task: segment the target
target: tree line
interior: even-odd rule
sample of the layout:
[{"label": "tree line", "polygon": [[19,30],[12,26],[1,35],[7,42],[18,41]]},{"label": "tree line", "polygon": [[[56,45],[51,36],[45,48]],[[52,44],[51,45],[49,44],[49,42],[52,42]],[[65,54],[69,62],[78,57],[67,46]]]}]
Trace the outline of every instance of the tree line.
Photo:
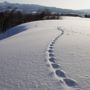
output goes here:
[{"label": "tree line", "polygon": [[90,15],[86,14],[85,15],[86,18],[90,18]]},{"label": "tree line", "polygon": [[39,12],[35,13],[23,13],[19,11],[16,11],[16,9],[12,9],[14,10],[9,11],[11,10],[8,10],[4,12],[0,12],[0,33],[4,32],[10,28],[14,26],[19,25],[19,24],[29,22],[38,20],[51,19],[59,19],[59,14],[55,13],[56,14],[53,14],[47,9],[44,10],[38,13]]}]

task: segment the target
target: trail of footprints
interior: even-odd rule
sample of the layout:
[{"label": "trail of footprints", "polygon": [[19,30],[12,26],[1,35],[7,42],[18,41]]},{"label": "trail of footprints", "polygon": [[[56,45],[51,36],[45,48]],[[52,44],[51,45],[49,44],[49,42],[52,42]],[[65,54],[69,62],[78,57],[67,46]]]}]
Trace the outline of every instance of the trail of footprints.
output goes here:
[{"label": "trail of footprints", "polygon": [[[56,58],[54,52],[54,46],[59,37],[61,37],[64,33],[64,32],[60,27],[56,28],[62,32],[58,35],[58,36],[54,38],[55,39],[51,41],[49,45],[46,53],[47,53],[47,61],[49,65],[51,68],[52,72],[58,80],[59,80],[65,85],[68,87],[77,88],[79,88],[79,87],[76,81],[73,80],[67,77],[66,73],[62,70],[60,65],[58,63],[57,65]],[[79,90],[81,89],[77,89]]]}]

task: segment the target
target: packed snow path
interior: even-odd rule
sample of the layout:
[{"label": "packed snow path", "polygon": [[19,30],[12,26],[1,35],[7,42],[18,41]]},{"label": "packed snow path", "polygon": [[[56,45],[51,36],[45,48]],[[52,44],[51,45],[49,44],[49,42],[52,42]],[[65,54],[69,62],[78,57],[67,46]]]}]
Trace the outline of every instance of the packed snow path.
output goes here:
[{"label": "packed snow path", "polygon": [[[40,21],[33,22],[20,25],[10,30],[4,34],[0,35],[0,90],[90,90],[90,62],[89,64],[90,58],[90,24],[89,26],[90,20],[86,19],[77,17],[69,17],[62,20],[58,20]],[[63,28],[62,30],[60,29]]]}]

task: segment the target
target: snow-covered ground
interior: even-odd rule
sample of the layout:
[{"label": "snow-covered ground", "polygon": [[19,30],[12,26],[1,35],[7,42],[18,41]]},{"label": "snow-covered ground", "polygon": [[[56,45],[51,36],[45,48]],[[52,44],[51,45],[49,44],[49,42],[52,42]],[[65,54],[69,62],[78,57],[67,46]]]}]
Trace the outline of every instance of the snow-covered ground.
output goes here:
[{"label": "snow-covered ground", "polygon": [[62,20],[51,20],[39,21],[23,24],[13,28],[5,33],[5,34],[0,35],[0,90],[90,90],[90,71],[89,73],[90,67],[90,39],[90,24],[89,26],[90,20],[88,19],[76,17],[64,17],[64,19]]},{"label": "snow-covered ground", "polygon": [[[64,30],[64,33],[62,37],[56,42],[55,47],[55,52],[57,59],[57,61],[61,66],[66,73],[68,77],[69,77],[77,81],[77,82],[83,90],[90,90],[90,19],[80,18],[71,18],[71,21],[70,18],[66,18],[65,20],[66,20],[66,21],[61,22],[63,23],[61,24]],[[66,19],[68,19],[70,20],[67,20]]]}]

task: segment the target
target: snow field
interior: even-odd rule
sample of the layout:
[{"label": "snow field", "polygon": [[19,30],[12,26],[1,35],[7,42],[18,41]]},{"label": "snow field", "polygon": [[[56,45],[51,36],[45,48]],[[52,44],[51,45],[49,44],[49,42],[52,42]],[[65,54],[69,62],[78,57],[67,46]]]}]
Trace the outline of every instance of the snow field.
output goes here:
[{"label": "snow field", "polygon": [[[89,26],[90,20],[86,19],[77,17],[64,17],[63,20],[49,20],[32,22],[19,25],[11,29],[5,33],[1,35],[0,36],[0,90],[90,90],[90,65],[89,61],[90,57],[90,24]],[[50,70],[47,69],[49,68]]]}]

